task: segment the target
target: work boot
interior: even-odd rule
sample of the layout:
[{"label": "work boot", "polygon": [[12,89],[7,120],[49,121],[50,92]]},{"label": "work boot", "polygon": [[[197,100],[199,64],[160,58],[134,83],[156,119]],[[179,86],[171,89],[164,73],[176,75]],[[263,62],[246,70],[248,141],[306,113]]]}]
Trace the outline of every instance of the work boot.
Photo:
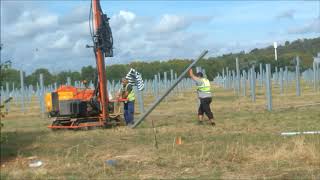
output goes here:
[{"label": "work boot", "polygon": [[214,119],[211,119],[209,120],[211,125],[214,126],[216,125],[214,121]]}]

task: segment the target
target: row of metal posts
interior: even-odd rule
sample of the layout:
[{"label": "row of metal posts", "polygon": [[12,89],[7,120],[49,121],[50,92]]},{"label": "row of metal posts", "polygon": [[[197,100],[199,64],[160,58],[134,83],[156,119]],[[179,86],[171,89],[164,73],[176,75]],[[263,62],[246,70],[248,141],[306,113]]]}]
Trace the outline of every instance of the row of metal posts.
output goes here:
[{"label": "row of metal posts", "polygon": [[[300,58],[296,56],[295,60],[296,60],[295,72],[289,72],[287,65],[284,69],[275,67],[275,72],[271,75],[271,65],[269,64],[266,65],[266,71],[263,70],[263,64],[258,65],[260,70],[259,73],[255,73],[255,68],[253,65],[248,72],[242,69],[242,76],[240,72],[239,61],[236,57],[236,74],[228,68],[222,69],[222,75],[218,74],[218,76],[213,81],[225,89],[229,89],[233,88],[235,95],[239,96],[241,88],[242,86],[242,95],[246,96],[247,85],[247,81],[249,81],[250,89],[250,94],[252,102],[255,102],[256,98],[256,80],[259,79],[259,85],[262,90],[263,85],[266,84],[267,109],[272,111],[272,90],[271,92],[272,84],[272,80],[279,88],[279,92],[282,96],[284,93],[284,89],[288,89],[289,83],[294,80],[296,88],[296,96],[301,96],[301,85]],[[316,61],[314,61],[312,70],[310,69],[304,72],[313,72],[313,76],[312,80],[310,75],[306,76],[306,75],[302,76],[305,80],[313,83],[315,93],[319,91],[319,66],[320,63],[316,63]]]},{"label": "row of metal posts", "polygon": [[[267,66],[266,64],[266,71],[263,70],[263,65],[259,64],[260,73],[255,73],[255,66],[251,67],[248,72],[244,70],[240,71],[239,61],[237,57],[236,62],[236,71],[232,71],[227,67],[222,70],[222,75],[219,74],[215,79],[216,82],[226,89],[234,89],[236,95],[239,96],[242,88],[242,95],[247,97],[247,81],[249,81],[250,89],[250,95],[253,102],[255,101],[256,81],[258,78],[259,84],[261,90],[265,83],[266,87],[268,75]],[[315,59],[312,68],[302,73],[300,73],[300,59],[296,57],[296,72],[289,72],[287,67],[279,69],[279,72],[275,67],[275,73],[273,74],[275,85],[279,84],[280,94],[284,94],[284,89],[288,89],[289,83],[294,80],[296,81],[296,95],[301,97],[301,88],[300,82],[301,74],[303,79],[310,84],[312,84],[315,92],[319,92],[320,72],[319,67],[320,63],[315,60],[320,58],[320,54]],[[52,91],[58,87],[57,82],[45,88],[42,73],[39,78],[39,82],[35,92],[32,86],[25,87],[23,71],[20,71],[20,90],[17,90],[12,83],[12,90],[10,93],[9,83],[6,81],[5,88],[1,87],[2,101],[11,96],[13,96],[13,101],[17,104],[21,104],[21,111],[26,112],[26,101],[30,102],[32,96],[37,95],[40,105],[40,109],[43,114],[45,110],[45,106],[43,101],[45,93]],[[143,104],[143,98],[144,94],[149,94],[157,98],[177,79],[177,74],[170,69],[170,81],[166,72],[163,73],[163,79],[161,79],[160,73],[155,74],[153,80],[145,80],[146,84],[146,88],[144,92],[137,92],[140,109],[142,113],[144,109]],[[184,78],[175,89],[173,94],[178,94],[186,89],[190,89],[194,86],[194,82],[188,78]],[[110,93],[115,93],[121,86],[121,82],[111,81],[113,82],[108,82],[108,89]],[[75,81],[73,86],[80,87],[84,87],[83,82]],[[71,85],[71,78],[67,76],[67,85]],[[6,109],[10,112],[10,103],[6,105]],[[205,73],[204,69],[197,67],[197,72],[200,70]],[[93,88],[94,86],[92,82],[90,82],[88,87]],[[271,65],[269,68],[270,74],[270,78],[272,77],[271,70]],[[269,96],[268,91],[266,91],[266,96]]]},{"label": "row of metal posts", "polygon": [[[21,110],[24,114],[26,111],[26,107],[28,107],[27,100],[30,104],[32,96],[36,96],[39,102],[40,107],[40,111],[42,115],[45,113],[45,107],[44,98],[46,93],[53,91],[58,88],[58,84],[55,83],[46,87],[44,85],[44,79],[43,74],[39,74],[39,82],[35,91],[32,86],[26,87],[24,80],[24,74],[22,70],[20,72],[20,89],[18,90],[15,89],[14,84],[13,85],[12,91],[10,91],[9,84],[10,83],[6,82],[6,87],[5,91],[1,86],[2,101],[11,96],[13,96],[13,101],[21,105]],[[144,102],[143,98],[144,94],[148,94],[152,95],[157,99],[177,78],[177,73],[170,69],[170,78],[168,81],[168,72],[163,72],[163,76],[162,80],[159,72],[155,75],[153,80],[145,80],[145,87],[146,87],[144,91],[138,91],[137,88],[134,88],[136,92],[139,104],[139,109],[142,114],[144,110]],[[176,95],[181,92],[185,89],[189,89],[193,86],[193,82],[187,78],[182,81],[179,84],[173,92]],[[116,94],[121,87],[121,83],[119,80],[116,84],[114,80],[108,83],[108,88],[109,94]],[[70,77],[67,77],[67,83],[64,85],[73,85],[79,88],[84,88],[84,84],[80,81],[76,81],[72,84]],[[92,82],[89,83],[89,88],[95,88]],[[6,106],[7,111],[10,111],[10,102]]]},{"label": "row of metal posts", "polygon": [[[44,91],[43,80],[43,76],[44,75],[40,74],[40,89],[38,83],[37,85],[37,89],[35,93],[33,86],[32,85],[26,86],[25,85],[24,79],[24,75],[23,71],[20,71],[20,89],[16,88],[14,83],[12,83],[12,88],[10,91],[9,82],[6,82],[6,90],[3,90],[3,87],[1,87],[1,98],[2,96],[1,103],[11,96],[13,98],[12,102],[6,103],[5,106],[6,111],[10,112],[10,105],[11,103],[15,103],[16,105],[20,104],[20,106],[21,112],[25,113],[28,106],[31,102],[34,95],[37,95],[38,97],[42,96],[43,98]],[[42,109],[40,109],[44,111],[43,106],[39,106],[43,108]],[[42,104],[41,100],[40,103]]]}]

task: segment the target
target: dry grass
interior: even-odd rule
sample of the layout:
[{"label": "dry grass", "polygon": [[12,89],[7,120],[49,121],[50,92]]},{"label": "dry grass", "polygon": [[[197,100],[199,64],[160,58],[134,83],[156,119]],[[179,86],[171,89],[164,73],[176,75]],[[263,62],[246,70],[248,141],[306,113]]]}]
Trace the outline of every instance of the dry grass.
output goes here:
[{"label": "dry grass", "polygon": [[[130,129],[123,127],[112,129],[99,129],[88,131],[64,131],[52,132],[45,127],[50,123],[47,119],[39,117],[39,110],[36,101],[32,102],[28,113],[24,114],[19,111],[19,107],[12,105],[11,112],[3,122],[5,126],[2,130],[1,134],[3,141],[1,145],[1,179],[175,179],[179,178],[198,179],[320,179],[320,135],[305,135],[289,137],[281,137],[280,132],[288,131],[320,130],[320,116],[319,105],[295,108],[292,106],[320,102],[320,95],[312,92],[310,88],[304,87],[302,97],[295,97],[295,92],[293,88],[281,96],[277,94],[278,89],[274,87],[274,112],[265,112],[265,98],[262,92],[257,88],[257,103],[252,103],[249,97],[236,98],[233,91],[227,91],[216,87],[213,107],[217,121],[217,127],[203,126],[196,125],[196,114],[197,102],[193,92],[186,92],[182,95],[171,97],[167,103],[163,102],[147,119],[138,129]],[[39,168],[29,168],[28,164],[32,156],[43,161],[44,165]],[[153,131],[151,127],[151,118],[156,122],[159,150],[154,147]],[[109,159],[117,160],[116,166],[109,166],[104,162]],[[174,141],[176,136],[182,136],[182,145],[176,145]],[[153,102],[153,98],[145,98],[146,106]]]}]

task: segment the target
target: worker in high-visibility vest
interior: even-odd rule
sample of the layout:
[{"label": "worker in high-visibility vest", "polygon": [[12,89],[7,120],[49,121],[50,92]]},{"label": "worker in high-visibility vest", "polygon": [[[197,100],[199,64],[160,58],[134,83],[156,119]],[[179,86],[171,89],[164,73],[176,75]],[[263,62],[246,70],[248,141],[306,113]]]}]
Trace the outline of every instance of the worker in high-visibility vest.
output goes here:
[{"label": "worker in high-visibility vest", "polygon": [[196,82],[197,87],[197,91],[198,97],[200,101],[200,105],[198,111],[198,122],[199,124],[203,124],[203,115],[206,114],[212,126],[215,126],[214,117],[210,107],[210,105],[212,101],[212,97],[210,81],[206,78],[205,79],[202,72],[198,72],[195,76],[193,73],[192,69],[190,69],[189,72],[190,77]]},{"label": "worker in high-visibility vest", "polygon": [[127,98],[128,100],[124,102],[124,117],[127,125],[134,124],[134,108],[135,96],[134,91],[131,84],[130,85],[128,79],[124,78],[122,80],[122,87],[120,90],[120,94],[122,98]]}]

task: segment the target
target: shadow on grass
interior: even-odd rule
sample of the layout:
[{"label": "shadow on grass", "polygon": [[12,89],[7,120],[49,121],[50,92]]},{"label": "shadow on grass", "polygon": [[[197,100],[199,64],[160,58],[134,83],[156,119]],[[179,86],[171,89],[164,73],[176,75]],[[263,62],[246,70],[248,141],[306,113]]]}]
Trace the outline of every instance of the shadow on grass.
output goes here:
[{"label": "shadow on grass", "polygon": [[11,132],[1,132],[1,145],[0,149],[1,151],[1,155],[0,164],[2,164],[11,160],[15,158],[20,155],[23,156],[31,156],[32,154],[32,150],[30,150],[32,144],[36,141],[38,137],[46,135],[49,132],[43,131],[20,131],[15,132],[9,131]]}]

